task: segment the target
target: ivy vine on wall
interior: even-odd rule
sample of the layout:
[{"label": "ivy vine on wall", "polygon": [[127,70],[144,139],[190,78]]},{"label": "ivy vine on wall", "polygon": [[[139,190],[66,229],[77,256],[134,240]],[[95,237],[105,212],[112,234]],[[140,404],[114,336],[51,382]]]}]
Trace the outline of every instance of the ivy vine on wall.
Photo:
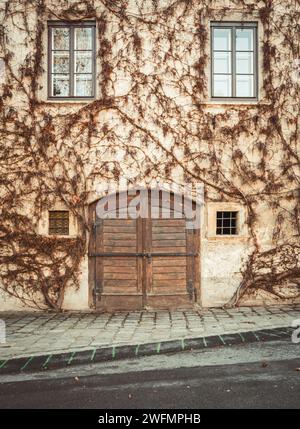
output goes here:
[{"label": "ivy vine on wall", "polygon": [[[230,201],[242,203],[247,207],[251,252],[244,265],[242,282],[229,305],[236,305],[243,295],[265,290],[283,300],[300,296],[300,151],[300,78],[296,80],[292,65],[300,56],[300,0],[287,0],[283,6],[279,0],[234,0],[226,2],[198,0],[94,0],[79,1],[54,0],[1,1],[0,54],[3,63],[0,108],[0,247],[1,287],[9,294],[29,305],[61,310],[66,289],[78,286],[80,266],[86,252],[89,229],[87,210],[94,184],[134,175],[136,181],[147,181],[154,178],[171,181],[178,170],[186,181],[205,184],[206,201]],[[262,58],[262,96],[257,104],[232,104],[214,109],[208,102],[209,22],[224,19],[233,9],[247,19],[255,14],[261,22],[263,33],[260,51]],[[40,95],[46,85],[45,65],[46,47],[42,42],[48,20],[78,20],[93,19],[97,23],[98,97],[87,104],[50,103]],[[37,235],[37,226],[43,209],[51,208],[56,200],[63,202],[76,218],[79,230],[78,237],[67,239]],[[268,245],[262,245],[261,207],[273,214],[272,239]]]}]

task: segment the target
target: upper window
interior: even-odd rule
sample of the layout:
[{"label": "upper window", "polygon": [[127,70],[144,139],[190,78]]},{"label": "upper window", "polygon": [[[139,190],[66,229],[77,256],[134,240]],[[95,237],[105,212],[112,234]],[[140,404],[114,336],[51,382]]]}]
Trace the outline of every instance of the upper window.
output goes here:
[{"label": "upper window", "polygon": [[49,23],[48,30],[49,37],[48,38],[48,91],[49,97],[58,98],[91,98],[95,96],[95,23],[91,22],[70,23],[58,22]]},{"label": "upper window", "polygon": [[211,25],[212,55],[212,71],[211,94],[213,98],[257,98],[257,23],[214,23]]}]

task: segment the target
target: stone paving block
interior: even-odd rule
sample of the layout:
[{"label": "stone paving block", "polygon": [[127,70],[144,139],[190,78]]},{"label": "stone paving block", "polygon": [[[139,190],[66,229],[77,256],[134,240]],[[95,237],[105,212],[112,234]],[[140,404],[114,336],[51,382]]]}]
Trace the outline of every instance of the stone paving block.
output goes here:
[{"label": "stone paving block", "polygon": [[[217,343],[221,341],[218,335],[247,332],[243,334],[256,341],[254,334],[248,334],[251,330],[270,329],[285,326],[290,326],[293,320],[300,319],[300,305],[291,305],[287,306],[273,306],[268,308],[258,307],[248,307],[229,309],[182,310],[168,311],[140,311],[111,314],[105,313],[100,314],[92,313],[45,314],[37,311],[34,315],[23,312],[19,313],[7,312],[0,315],[7,322],[7,334],[10,347],[4,348],[0,346],[0,356],[4,357],[23,354],[38,353],[49,350],[66,349],[72,349],[108,345],[118,346],[127,342],[131,344],[160,342],[167,339],[172,340],[205,336],[215,336]],[[224,339],[230,339],[230,335]],[[260,333],[262,339],[264,334]]]}]

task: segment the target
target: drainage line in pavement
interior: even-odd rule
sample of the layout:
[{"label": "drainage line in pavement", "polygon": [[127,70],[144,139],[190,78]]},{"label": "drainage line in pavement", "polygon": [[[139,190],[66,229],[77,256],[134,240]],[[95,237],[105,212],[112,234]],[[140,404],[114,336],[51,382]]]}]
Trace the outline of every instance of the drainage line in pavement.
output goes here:
[{"label": "drainage line in pavement", "polygon": [[93,361],[95,356],[96,350],[98,349],[95,348],[92,353],[91,357],[91,361]]},{"label": "drainage line in pavement", "polygon": [[226,344],[224,340],[220,334],[219,336],[220,340],[222,341],[223,345],[227,345]]},{"label": "drainage line in pavement", "polygon": [[245,340],[242,334],[240,333],[237,334],[240,336],[240,337],[243,343],[245,342]]},{"label": "drainage line in pavement", "polygon": [[72,352],[70,357],[67,363],[67,365],[70,365],[72,361],[74,356],[75,356],[75,352]]},{"label": "drainage line in pavement", "polygon": [[257,341],[260,341],[259,337],[256,335],[254,331],[252,331],[253,334]]},{"label": "drainage line in pavement", "polygon": [[4,367],[5,365],[9,360],[9,359],[5,360],[0,364],[0,369]]},{"label": "drainage line in pavement", "polygon": [[47,368],[47,364],[48,364],[52,357],[52,354],[48,356],[45,362],[42,366],[43,369],[46,369]]},{"label": "drainage line in pavement", "polygon": [[25,369],[32,360],[33,358],[33,356],[31,356],[21,368],[20,371],[21,369],[21,371]]}]

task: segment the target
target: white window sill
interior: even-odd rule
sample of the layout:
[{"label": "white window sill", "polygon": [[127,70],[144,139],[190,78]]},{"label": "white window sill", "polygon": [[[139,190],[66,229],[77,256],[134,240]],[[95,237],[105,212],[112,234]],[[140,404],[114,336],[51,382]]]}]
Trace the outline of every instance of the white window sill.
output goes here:
[{"label": "white window sill", "polygon": [[66,104],[75,105],[73,104],[80,105],[85,105],[95,101],[96,100],[95,98],[83,99],[60,99],[50,98],[48,99],[39,101],[44,104]]},{"label": "white window sill", "polygon": [[260,99],[252,100],[224,100],[217,99],[215,100],[209,100],[201,102],[200,104],[206,106],[245,106],[254,105],[252,106],[261,105],[270,105],[270,103],[265,100],[258,100]]}]

